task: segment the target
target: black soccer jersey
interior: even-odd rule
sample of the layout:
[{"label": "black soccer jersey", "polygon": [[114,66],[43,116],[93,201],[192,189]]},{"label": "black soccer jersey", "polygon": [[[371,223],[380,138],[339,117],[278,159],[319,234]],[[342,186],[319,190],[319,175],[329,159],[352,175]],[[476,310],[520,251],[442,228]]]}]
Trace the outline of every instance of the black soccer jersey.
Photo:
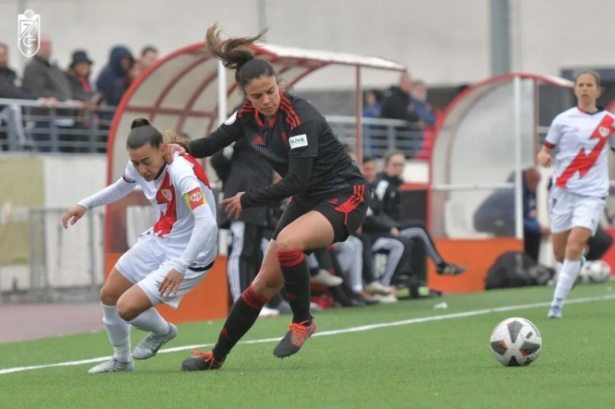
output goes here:
[{"label": "black soccer jersey", "polygon": [[243,137],[247,138],[254,149],[262,155],[283,178],[279,183],[263,188],[246,192],[241,198],[242,208],[260,206],[292,196],[306,204],[316,203],[335,192],[352,191],[352,186],[367,183],[356,164],[349,156],[342,145],[337,139],[323,116],[308,101],[286,93],[282,93],[279,110],[275,118],[268,124],[264,123],[262,115],[248,101],[223,124],[209,136],[191,142],[190,147],[193,156],[198,158],[207,157]]}]

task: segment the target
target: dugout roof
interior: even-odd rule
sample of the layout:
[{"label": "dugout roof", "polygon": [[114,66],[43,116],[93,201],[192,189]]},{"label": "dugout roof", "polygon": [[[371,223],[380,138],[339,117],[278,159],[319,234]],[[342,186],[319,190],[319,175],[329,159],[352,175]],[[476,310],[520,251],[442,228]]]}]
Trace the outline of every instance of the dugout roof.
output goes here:
[{"label": "dugout roof", "polygon": [[[534,164],[539,143],[539,93],[546,92],[567,107],[573,82],[563,78],[527,73],[510,73],[493,77],[473,85],[456,97],[446,109],[439,124],[432,154],[430,216],[431,226],[437,236],[453,238],[473,238],[480,237],[474,230],[472,223],[474,213],[483,200],[497,188],[506,187],[507,180],[515,169],[517,139],[520,143],[522,168]],[[518,77],[519,81],[520,98],[515,101],[514,82]],[[518,104],[518,122],[515,117],[515,108]]]}]

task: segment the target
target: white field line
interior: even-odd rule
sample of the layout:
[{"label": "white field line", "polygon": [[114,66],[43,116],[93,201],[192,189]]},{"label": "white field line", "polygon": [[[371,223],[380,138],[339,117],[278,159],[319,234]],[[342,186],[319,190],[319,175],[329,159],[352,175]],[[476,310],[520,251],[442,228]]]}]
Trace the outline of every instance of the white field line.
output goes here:
[{"label": "white field line", "polygon": [[[312,336],[328,336],[367,331],[377,329],[416,324],[428,322],[456,319],[496,313],[546,307],[550,306],[550,302],[505,306],[449,314],[429,316],[397,321],[365,325],[335,330],[323,331],[315,334]],[[0,375],[26,371],[57,367],[81,365],[102,362],[109,360],[109,356],[51,364],[0,369]],[[603,301],[615,299],[615,294],[610,295],[580,298],[567,300],[565,304],[573,304]],[[205,344],[191,345],[162,349],[158,353],[160,354],[177,352],[194,349],[211,347],[215,344]],[[239,344],[254,344],[278,342],[281,338],[276,336],[275,338],[268,338],[243,341]]]}]

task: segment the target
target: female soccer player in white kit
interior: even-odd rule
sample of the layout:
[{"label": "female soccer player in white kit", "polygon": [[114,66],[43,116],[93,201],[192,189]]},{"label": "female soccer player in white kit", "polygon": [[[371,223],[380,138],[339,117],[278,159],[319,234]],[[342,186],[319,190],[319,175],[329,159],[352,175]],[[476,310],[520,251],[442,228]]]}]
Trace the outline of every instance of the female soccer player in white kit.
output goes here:
[{"label": "female soccer player in white kit", "polygon": [[553,184],[550,194],[549,203],[554,253],[556,260],[563,263],[548,316],[550,318],[562,318],[562,308],[568,294],[574,285],[582,265],[582,255],[589,238],[594,235],[599,224],[609,189],[607,141],[611,148],[615,150],[615,116],[596,106],[596,101],[600,94],[600,79],[598,73],[591,71],[583,71],[576,76],[574,92],[578,100],[578,105],[558,115],[553,121],[543,146],[538,155],[538,164],[549,168],[554,162]]},{"label": "female soccer player in white kit", "polygon": [[[111,360],[90,369],[89,373],[97,373],[135,370],[133,359],[147,359],[155,355],[161,346],[177,336],[177,327],[165,321],[153,306],[165,303],[176,309],[183,296],[199,284],[213,264],[217,253],[217,230],[215,201],[204,171],[192,157],[186,154],[176,157],[172,164],[167,164],[164,159],[165,151],[162,134],[144,119],[135,119],[126,143],[130,159],[123,176],[112,185],[81,201],[64,215],[62,222],[65,228],[80,219],[86,210],[114,202],[124,197],[136,187],[140,186],[144,194],[159,211],[160,217],[154,226],[141,235],[136,245],[120,258],[107,279],[101,291],[104,324],[115,353]],[[149,333],[130,355],[130,325]]]}]

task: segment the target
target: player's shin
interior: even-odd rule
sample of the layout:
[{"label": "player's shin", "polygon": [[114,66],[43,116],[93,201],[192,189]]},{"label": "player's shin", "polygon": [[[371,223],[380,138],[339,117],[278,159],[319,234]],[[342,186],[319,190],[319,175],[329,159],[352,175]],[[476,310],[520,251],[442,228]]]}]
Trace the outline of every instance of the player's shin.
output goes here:
[{"label": "player's shin", "polygon": [[277,251],[277,255],[285,281],[285,289],[293,314],[293,323],[302,323],[306,326],[311,325],[312,316],[310,312],[311,293],[309,269],[305,259],[305,254],[299,250],[294,250],[290,251]]},{"label": "player's shin", "polygon": [[109,306],[103,304],[103,322],[105,326],[108,337],[114,349],[114,358],[122,362],[128,362],[132,360],[130,352],[130,325],[119,316],[117,310],[117,305]]},{"label": "player's shin", "polygon": [[232,349],[236,344],[249,330],[257,319],[263,306],[270,300],[257,294],[250,285],[242,294],[234,304],[220,334],[217,342],[213,349],[214,359],[219,362],[223,362]]},{"label": "player's shin", "polygon": [[561,309],[579,274],[581,266],[580,260],[573,261],[569,260],[565,260],[562,266],[554,294],[552,305],[560,309]]}]

